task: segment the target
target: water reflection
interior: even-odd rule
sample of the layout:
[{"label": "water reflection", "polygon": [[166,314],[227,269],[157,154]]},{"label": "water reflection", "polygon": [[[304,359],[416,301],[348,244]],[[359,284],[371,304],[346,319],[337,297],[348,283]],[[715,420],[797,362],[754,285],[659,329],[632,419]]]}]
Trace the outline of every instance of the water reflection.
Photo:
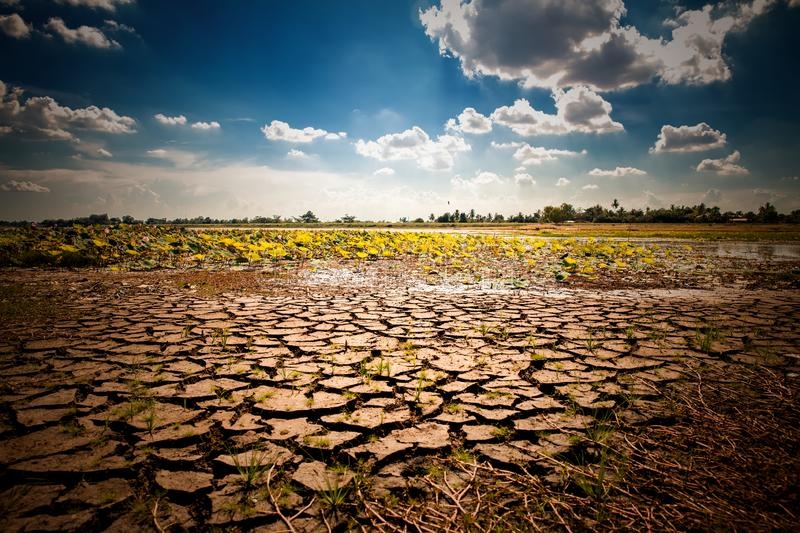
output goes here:
[{"label": "water reflection", "polygon": [[800,244],[774,243],[768,243],[760,242],[756,243],[748,242],[719,242],[715,243],[693,243],[693,247],[698,250],[721,257],[735,258],[751,260],[772,261],[793,261],[800,260]]}]

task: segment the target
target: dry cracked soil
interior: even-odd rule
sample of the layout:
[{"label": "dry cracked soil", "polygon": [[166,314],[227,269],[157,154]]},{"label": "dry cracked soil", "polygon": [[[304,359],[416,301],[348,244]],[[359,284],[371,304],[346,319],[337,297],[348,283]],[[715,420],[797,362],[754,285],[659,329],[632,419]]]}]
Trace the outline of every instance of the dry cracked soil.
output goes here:
[{"label": "dry cracked soil", "polygon": [[[377,530],[397,531],[579,529],[714,529],[721,522],[746,529],[756,495],[699,510],[680,498],[702,498],[684,484],[672,494],[638,490],[647,479],[700,472],[686,455],[667,447],[691,430],[697,397],[708,383],[730,383],[749,372],[769,373],[770,382],[788,392],[787,417],[796,415],[800,344],[800,295],[797,290],[600,290],[545,287],[518,290],[452,289],[380,281],[338,269],[278,279],[251,273],[8,270],[0,274],[5,296],[0,342],[0,531],[106,530],[111,531],[248,530],[260,531]],[[778,484],[767,495],[780,504],[760,511],[763,529],[789,529],[796,518],[797,432],[776,443],[789,458],[770,478]],[[731,394],[715,398],[719,405],[737,405]],[[228,279],[218,290],[201,290],[210,282]],[[750,445],[759,427],[746,427]],[[695,434],[686,450],[705,442]],[[776,401],[767,390],[755,400]],[[247,281],[230,285],[231,275]]]}]

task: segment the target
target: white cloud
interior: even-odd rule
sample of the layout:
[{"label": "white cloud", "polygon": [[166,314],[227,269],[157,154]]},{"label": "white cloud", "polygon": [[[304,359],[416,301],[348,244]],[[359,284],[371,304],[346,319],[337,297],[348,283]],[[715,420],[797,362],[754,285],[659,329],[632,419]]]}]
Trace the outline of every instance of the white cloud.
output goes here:
[{"label": "white cloud", "polygon": [[552,94],[557,111],[554,115],[534,109],[526,99],[519,99],[511,106],[498,107],[490,116],[494,122],[508,127],[515,133],[522,136],[565,134],[574,132],[589,133],[609,133],[623,131],[624,127],[621,123],[613,121],[610,116],[612,105],[593,91],[585,87],[577,87],[564,91],[557,89]]},{"label": "white cloud", "polygon": [[[301,143],[309,143],[318,138],[330,135],[327,131],[310,127],[306,127],[302,129],[294,129],[288,123],[277,120],[273,120],[270,124],[261,128],[262,132],[268,140]],[[332,134],[338,137],[340,134]]]},{"label": "white cloud", "polygon": [[713,205],[719,203],[722,197],[720,190],[714,188],[710,188],[704,193],[701,198],[701,202],[709,205]]},{"label": "white cloud", "polygon": [[516,142],[498,143],[494,141],[491,141],[490,146],[496,149],[507,149],[518,148],[526,144],[521,142]]},{"label": "white cloud", "polygon": [[478,171],[474,177],[470,179],[464,179],[457,175],[451,179],[451,184],[458,189],[469,189],[473,190],[483,186],[494,184],[500,184],[504,182],[496,173],[484,171]]},{"label": "white cloud", "polygon": [[339,140],[347,138],[347,133],[345,132],[339,132],[335,133],[331,132],[329,132],[325,134],[324,139],[327,140]]},{"label": "white cloud", "polygon": [[68,4],[72,6],[84,6],[96,9],[104,9],[112,12],[116,10],[117,5],[125,5],[134,3],[134,0],[55,0],[59,3],[64,4]]},{"label": "white cloud", "polygon": [[25,23],[21,16],[15,13],[8,15],[0,15],[0,31],[13,38],[22,39],[30,36],[31,29],[29,25]]},{"label": "white cloud", "polygon": [[564,177],[562,177],[557,180],[556,185],[558,187],[563,187],[568,185],[572,182],[570,180]]},{"label": "white cloud", "polygon": [[151,157],[165,160],[171,163],[174,167],[182,169],[192,168],[196,168],[201,158],[198,154],[191,152],[182,150],[158,148],[159,149],[152,149],[147,151],[146,154]]},{"label": "white cloud", "polygon": [[13,179],[1,185],[0,186],[0,190],[5,191],[31,192],[38,193],[46,193],[50,192],[50,189],[44,186],[28,181],[18,181]]},{"label": "white cloud", "polygon": [[558,87],[585,85],[604,90],[611,90],[640,85],[658,77],[666,83],[706,83],[729,79],[730,72],[722,52],[723,42],[730,32],[743,30],[753,18],[766,12],[777,0],[756,0],[738,5],[727,2],[697,10],[684,10],[674,19],[665,21],[672,29],[670,39],[649,39],[632,26],[623,26],[621,20],[627,11],[622,0],[577,0],[558,2],[551,0],[441,0],[440,4],[419,12],[427,36],[438,43],[440,53],[458,59],[463,73],[469,77],[489,75],[505,80],[517,80],[527,87]]},{"label": "white cloud", "polygon": [[79,130],[114,134],[135,133],[136,122],[133,118],[119,115],[111,109],[94,106],[76,109],[59,105],[52,97],[31,97],[23,102],[19,101],[23,93],[21,89],[15,88],[8,92],[4,83],[0,82],[0,125],[11,128],[16,132],[25,136],[50,139],[77,141],[72,131]]},{"label": "white cloud", "polygon": [[[159,112],[158,114],[154,115],[154,119],[162,125],[175,126],[183,126],[188,123],[187,118],[183,115],[171,116],[167,116]],[[191,124],[191,128],[193,129],[205,131],[217,130],[221,128],[219,122],[215,121],[205,122],[199,121]]]},{"label": "white cloud", "polygon": [[709,150],[724,147],[727,141],[727,135],[710,127],[707,123],[702,122],[694,126],[678,126],[666,125],[662,127],[654,146],[650,148],[650,153],[669,152],[693,152]]},{"label": "white cloud", "polygon": [[175,117],[166,116],[163,114],[159,113],[154,115],[154,119],[161,124],[166,125],[184,125],[188,122],[184,115],[173,116]]},{"label": "white cloud", "polygon": [[456,119],[449,119],[446,124],[446,129],[458,132],[474,134],[483,134],[491,132],[492,128],[492,121],[487,117],[478,112],[473,107],[467,107],[458,115]]},{"label": "white cloud", "polygon": [[294,159],[306,159],[310,157],[306,154],[306,153],[301,150],[295,149],[290,149],[287,153],[287,157]]},{"label": "white cloud", "polygon": [[377,170],[373,173],[373,175],[386,177],[394,175],[395,173],[394,169],[393,169],[389,167],[384,167]]},{"label": "white cloud", "polygon": [[196,122],[191,125],[191,128],[204,131],[219,130],[221,126],[220,126],[219,122],[213,121],[209,122],[205,122],[199,121],[201,122]]},{"label": "white cloud", "polygon": [[80,43],[92,47],[104,49],[118,49],[122,46],[113,39],[109,39],[99,28],[83,25],[74,29],[67,27],[63,20],[58,17],[53,17],[48,20],[44,27],[58,35],[66,42],[70,44]]},{"label": "white cloud", "polygon": [[643,199],[641,202],[646,206],[656,208],[662,207],[665,204],[662,198],[653,192],[648,190],[644,190],[642,194],[643,194]]},{"label": "white cloud", "polygon": [[514,180],[516,184],[521,185],[526,184],[531,185],[536,185],[536,181],[534,177],[529,174],[525,172],[517,172],[514,176]]},{"label": "white cloud", "polygon": [[696,172],[712,172],[718,175],[726,176],[745,175],[749,174],[749,170],[737,164],[742,156],[738,150],[723,159],[705,159],[701,161],[696,168]]},{"label": "white cloud", "polygon": [[542,147],[535,147],[526,143],[517,149],[513,156],[518,161],[524,166],[536,165],[540,165],[545,162],[557,160],[561,156],[574,156],[581,155],[581,153],[568,150],[554,149],[549,149]]},{"label": "white cloud", "polygon": [[610,133],[623,131],[624,127],[621,123],[613,121],[610,116],[612,105],[588,87],[577,86],[566,91],[560,90],[555,90],[553,96],[557,110],[557,115],[567,127],[569,132],[596,133]]},{"label": "white cloud", "polygon": [[596,168],[588,172],[589,175],[599,177],[619,177],[631,175],[646,175],[648,172],[632,167],[617,167],[612,170],[604,170]]},{"label": "white cloud", "polygon": [[362,156],[375,158],[380,161],[415,160],[420,168],[427,170],[452,170],[455,160],[455,154],[471,150],[470,146],[463,138],[450,135],[439,135],[436,141],[432,140],[425,131],[415,125],[411,129],[398,133],[385,135],[374,141],[366,141],[359,139],[355,144],[356,152]]},{"label": "white cloud", "polygon": [[599,189],[599,186],[595,184],[587,184],[582,187],[583,190],[595,190]]},{"label": "white cloud", "polygon": [[103,148],[98,148],[96,152],[100,156],[109,158],[113,157],[113,154],[109,151]]},{"label": "white cloud", "polygon": [[687,10],[680,13],[676,18],[664,21],[665,26],[673,28],[670,40],[661,44],[656,53],[662,64],[659,74],[661,80],[669,84],[683,83],[694,84],[706,84],[730,79],[731,72],[723,52],[724,41],[729,33],[745,30],[753,19],[765,13],[779,2],[776,0],[753,0],[749,2],[718,6],[706,5],[698,10]]},{"label": "white cloud", "polygon": [[107,31],[116,32],[124,32],[132,34],[136,34],[136,30],[132,27],[125,24],[118,23],[117,21],[111,19],[104,20],[104,27]]}]

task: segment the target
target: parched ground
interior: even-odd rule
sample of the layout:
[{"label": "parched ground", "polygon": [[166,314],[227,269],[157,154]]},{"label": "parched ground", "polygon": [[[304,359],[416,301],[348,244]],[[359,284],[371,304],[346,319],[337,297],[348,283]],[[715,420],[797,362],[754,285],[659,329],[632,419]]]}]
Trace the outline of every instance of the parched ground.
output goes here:
[{"label": "parched ground", "polygon": [[699,530],[793,530],[799,522],[800,440],[800,292],[790,286],[748,285],[658,289],[621,285],[617,291],[601,288],[466,286],[407,275],[403,268],[328,266],[310,271],[161,271],[143,272],[6,270],[0,276],[0,530],[142,530],[366,531]]}]

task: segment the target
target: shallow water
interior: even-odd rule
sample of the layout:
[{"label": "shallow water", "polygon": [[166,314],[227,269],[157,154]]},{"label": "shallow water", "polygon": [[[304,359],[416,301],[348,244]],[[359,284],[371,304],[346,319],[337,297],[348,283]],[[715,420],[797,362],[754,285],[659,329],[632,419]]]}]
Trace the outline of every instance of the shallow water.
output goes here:
[{"label": "shallow water", "polygon": [[730,241],[732,242],[718,242],[712,243],[696,242],[692,244],[696,250],[701,251],[721,257],[766,261],[795,261],[800,260],[800,243],[780,243],[746,242]]}]

